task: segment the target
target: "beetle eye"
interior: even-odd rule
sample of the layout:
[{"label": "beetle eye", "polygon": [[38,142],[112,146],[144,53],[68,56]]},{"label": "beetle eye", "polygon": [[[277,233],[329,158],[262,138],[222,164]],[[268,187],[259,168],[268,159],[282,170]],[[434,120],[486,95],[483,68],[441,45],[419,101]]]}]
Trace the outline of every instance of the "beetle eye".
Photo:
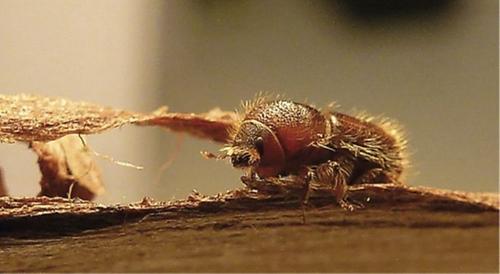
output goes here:
[{"label": "beetle eye", "polygon": [[262,155],[264,152],[264,141],[262,137],[258,137],[256,140],[255,145],[257,150],[260,155]]}]

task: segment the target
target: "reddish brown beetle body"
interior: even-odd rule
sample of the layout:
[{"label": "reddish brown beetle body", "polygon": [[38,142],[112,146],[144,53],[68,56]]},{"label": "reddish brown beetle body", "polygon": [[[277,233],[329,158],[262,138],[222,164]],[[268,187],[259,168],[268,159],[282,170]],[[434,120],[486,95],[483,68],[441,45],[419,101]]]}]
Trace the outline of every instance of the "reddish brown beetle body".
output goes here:
[{"label": "reddish brown beetle body", "polygon": [[247,106],[241,122],[234,129],[230,145],[223,149],[231,160],[234,167],[249,169],[252,180],[256,180],[293,175],[303,179],[307,186],[311,181],[332,186],[332,190],[338,201],[342,206],[352,209],[351,205],[345,202],[347,185],[362,183],[392,183],[397,182],[403,170],[405,159],[404,153],[405,141],[393,125],[385,121],[378,123],[372,122],[370,118],[358,118],[335,112],[323,113],[308,105],[283,100],[271,101],[258,100]]}]

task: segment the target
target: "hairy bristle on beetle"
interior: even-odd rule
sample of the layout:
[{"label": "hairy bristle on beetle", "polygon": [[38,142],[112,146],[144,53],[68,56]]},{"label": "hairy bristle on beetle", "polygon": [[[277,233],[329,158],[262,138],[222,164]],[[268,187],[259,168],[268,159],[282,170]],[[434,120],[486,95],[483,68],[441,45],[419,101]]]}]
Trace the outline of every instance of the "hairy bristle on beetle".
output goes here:
[{"label": "hairy bristle on beetle", "polygon": [[352,210],[354,206],[346,201],[347,185],[374,183],[401,183],[401,173],[409,166],[406,151],[406,139],[400,126],[392,120],[363,114],[352,116],[339,112],[330,105],[324,112],[311,105],[280,99],[271,99],[265,96],[259,96],[252,101],[243,102],[238,121],[229,131],[230,141],[221,151],[223,155],[212,157],[219,159],[230,158],[233,167],[249,169],[250,178],[241,178],[246,184],[250,180],[279,180],[290,175],[308,185],[312,182],[332,186],[332,192],[341,206]]}]

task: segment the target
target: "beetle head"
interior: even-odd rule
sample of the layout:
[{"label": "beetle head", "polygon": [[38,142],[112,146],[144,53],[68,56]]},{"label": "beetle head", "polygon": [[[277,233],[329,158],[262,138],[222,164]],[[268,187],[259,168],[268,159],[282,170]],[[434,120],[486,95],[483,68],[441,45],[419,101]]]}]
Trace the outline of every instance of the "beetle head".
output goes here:
[{"label": "beetle head", "polygon": [[264,151],[264,136],[266,132],[257,124],[253,123],[243,122],[240,126],[235,135],[230,146],[222,149],[231,160],[232,165],[237,168],[258,167],[261,160],[261,156]]},{"label": "beetle head", "polygon": [[250,169],[257,172],[261,177],[276,176],[283,167],[285,160],[285,155],[282,147],[276,135],[271,128],[260,122],[255,120],[244,120],[235,131],[231,143],[225,147],[221,149],[222,155],[216,155],[206,152],[202,153],[205,157],[219,159],[230,158],[232,164],[234,168]]},{"label": "beetle head", "polygon": [[264,177],[277,175],[284,165],[285,159],[285,155],[279,139],[273,130],[263,123],[256,120],[244,120],[241,124],[234,136],[231,146],[225,148],[228,154],[231,158],[232,165],[237,168],[251,168],[257,172],[260,176]]}]

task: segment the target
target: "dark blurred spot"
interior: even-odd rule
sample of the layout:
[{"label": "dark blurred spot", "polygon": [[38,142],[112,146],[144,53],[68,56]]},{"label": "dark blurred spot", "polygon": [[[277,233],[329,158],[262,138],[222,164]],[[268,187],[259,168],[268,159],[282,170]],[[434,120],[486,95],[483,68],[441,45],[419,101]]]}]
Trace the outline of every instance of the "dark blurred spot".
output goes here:
[{"label": "dark blurred spot", "polygon": [[391,19],[402,20],[409,18],[419,17],[438,16],[448,11],[452,5],[457,0],[332,0],[330,3],[340,12],[352,17],[353,19],[371,21]]}]

